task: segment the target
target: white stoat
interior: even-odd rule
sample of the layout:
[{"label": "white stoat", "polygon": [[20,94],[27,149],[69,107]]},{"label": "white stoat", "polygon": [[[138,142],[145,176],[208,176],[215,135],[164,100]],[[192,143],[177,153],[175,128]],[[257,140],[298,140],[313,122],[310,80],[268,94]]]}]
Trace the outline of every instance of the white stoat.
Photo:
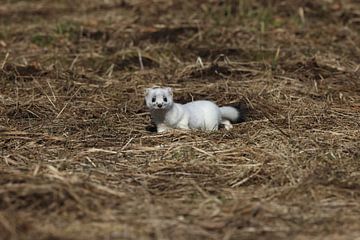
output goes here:
[{"label": "white stoat", "polygon": [[153,122],[156,124],[157,132],[163,132],[167,130],[176,128],[185,129],[218,130],[220,123],[228,130],[233,127],[231,123],[236,123],[242,121],[243,117],[237,108],[227,106],[223,107],[218,107],[214,102],[202,100],[198,101],[194,101],[186,104],[181,104],[173,102],[173,93],[171,88],[165,87],[167,88],[148,88],[145,92],[145,98],[146,104],[150,111]]}]

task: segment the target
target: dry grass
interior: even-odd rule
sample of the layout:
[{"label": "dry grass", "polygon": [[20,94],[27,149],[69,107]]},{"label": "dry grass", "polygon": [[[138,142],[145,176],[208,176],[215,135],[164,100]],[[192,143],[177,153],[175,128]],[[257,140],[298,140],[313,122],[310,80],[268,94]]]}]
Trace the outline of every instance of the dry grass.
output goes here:
[{"label": "dry grass", "polygon": [[[0,140],[1,144],[0,173],[0,239],[356,239],[360,234],[360,8],[356,0],[332,1],[216,1],[204,0],[188,3],[181,1],[114,1],[51,1],[47,0],[27,1],[10,0],[0,5]],[[162,134],[151,132],[150,119],[143,103],[143,89],[153,85],[173,86],[176,99],[180,102],[202,99],[214,100],[221,105],[242,102],[249,109],[247,121],[228,132],[223,129],[215,133],[178,131]]]}]

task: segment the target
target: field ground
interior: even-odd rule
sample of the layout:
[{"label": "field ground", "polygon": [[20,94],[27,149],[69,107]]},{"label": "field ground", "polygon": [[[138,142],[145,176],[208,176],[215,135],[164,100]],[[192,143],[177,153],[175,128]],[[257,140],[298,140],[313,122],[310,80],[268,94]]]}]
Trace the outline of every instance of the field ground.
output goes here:
[{"label": "field ground", "polygon": [[[0,239],[289,239],[360,239],[360,3],[356,0],[287,1],[283,0],[227,1],[204,0],[190,1],[133,0],[35,1],[4,0],[0,7]],[[199,99],[210,99],[221,105],[241,103],[247,107],[247,120],[235,126],[232,131],[204,132],[177,131],[161,134],[154,133],[143,99],[143,89],[155,85],[174,87],[176,101],[183,102]]]}]

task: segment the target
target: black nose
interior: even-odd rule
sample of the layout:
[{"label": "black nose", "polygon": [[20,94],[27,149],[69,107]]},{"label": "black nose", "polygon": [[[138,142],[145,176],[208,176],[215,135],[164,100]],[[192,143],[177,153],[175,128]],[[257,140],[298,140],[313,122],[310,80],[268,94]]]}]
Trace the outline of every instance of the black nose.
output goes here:
[{"label": "black nose", "polygon": [[162,104],[160,104],[156,105],[160,108],[162,107]]}]

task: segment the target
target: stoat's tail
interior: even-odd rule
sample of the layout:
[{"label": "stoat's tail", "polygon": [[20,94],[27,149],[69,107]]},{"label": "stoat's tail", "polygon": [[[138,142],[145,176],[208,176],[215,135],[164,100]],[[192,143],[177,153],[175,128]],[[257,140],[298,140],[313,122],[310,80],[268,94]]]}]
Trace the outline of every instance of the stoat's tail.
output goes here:
[{"label": "stoat's tail", "polygon": [[228,120],[233,123],[237,123],[245,121],[245,110],[242,106],[238,108],[235,107],[225,106],[220,108],[222,118]]}]

